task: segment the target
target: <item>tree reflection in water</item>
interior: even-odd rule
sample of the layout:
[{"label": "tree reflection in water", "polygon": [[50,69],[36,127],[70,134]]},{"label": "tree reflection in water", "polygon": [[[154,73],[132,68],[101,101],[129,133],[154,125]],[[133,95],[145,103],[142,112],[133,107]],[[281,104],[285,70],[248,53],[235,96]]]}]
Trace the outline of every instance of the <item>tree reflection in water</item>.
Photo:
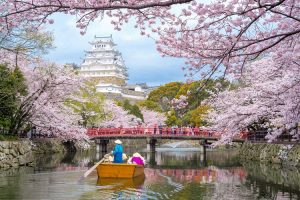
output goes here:
[{"label": "tree reflection in water", "polygon": [[160,152],[152,154],[142,153],[142,155],[155,162],[145,168],[145,178],[137,180],[97,180],[97,176],[96,172],[92,174],[82,181],[78,181],[86,169],[90,167],[96,160],[93,154],[78,153],[74,155],[70,155],[64,158],[60,155],[48,158],[44,157],[37,161],[38,166],[34,168],[4,170],[0,171],[0,199],[79,199],[83,200],[98,199],[170,199],[175,200],[196,199],[194,200],[209,199],[223,200],[230,199],[239,199],[243,200],[264,199],[268,200],[279,199],[300,199],[300,170],[297,168],[291,168],[274,165],[270,166],[257,163],[244,163],[240,164],[236,152],[225,151],[221,152],[207,152],[206,158],[200,152]]}]

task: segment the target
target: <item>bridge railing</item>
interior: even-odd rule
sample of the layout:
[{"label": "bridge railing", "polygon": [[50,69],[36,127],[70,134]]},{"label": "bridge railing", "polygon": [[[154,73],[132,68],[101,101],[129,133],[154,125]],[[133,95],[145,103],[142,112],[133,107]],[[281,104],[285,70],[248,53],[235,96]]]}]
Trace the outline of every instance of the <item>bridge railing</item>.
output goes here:
[{"label": "bridge railing", "polygon": [[118,135],[133,135],[131,136],[138,135],[163,135],[167,136],[167,135],[188,136],[196,136],[211,137],[215,138],[216,137],[220,137],[221,134],[215,131],[202,129],[200,128],[173,128],[169,127],[157,128],[150,128],[138,127],[134,128],[89,128],[87,134],[92,137],[95,136]]}]

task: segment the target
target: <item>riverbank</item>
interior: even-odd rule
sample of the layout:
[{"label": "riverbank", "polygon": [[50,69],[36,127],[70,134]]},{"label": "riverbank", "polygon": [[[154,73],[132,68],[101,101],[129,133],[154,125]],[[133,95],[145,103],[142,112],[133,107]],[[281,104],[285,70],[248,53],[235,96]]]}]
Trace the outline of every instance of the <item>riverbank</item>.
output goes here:
[{"label": "riverbank", "polygon": [[279,144],[257,143],[253,143],[245,142],[240,149],[239,153],[240,155],[240,159],[245,162],[253,161],[257,161],[262,163],[277,164],[292,166],[300,167],[300,145],[298,144],[289,145]]},{"label": "riverbank", "polygon": [[90,144],[84,141],[79,142],[75,143],[71,142],[65,142],[51,138],[43,138],[39,139],[32,140],[26,139],[15,141],[0,141],[0,167],[5,169],[13,167],[24,166],[35,166],[35,157],[47,154],[47,155],[56,154],[65,154],[66,152],[79,151],[84,151],[90,149]]}]

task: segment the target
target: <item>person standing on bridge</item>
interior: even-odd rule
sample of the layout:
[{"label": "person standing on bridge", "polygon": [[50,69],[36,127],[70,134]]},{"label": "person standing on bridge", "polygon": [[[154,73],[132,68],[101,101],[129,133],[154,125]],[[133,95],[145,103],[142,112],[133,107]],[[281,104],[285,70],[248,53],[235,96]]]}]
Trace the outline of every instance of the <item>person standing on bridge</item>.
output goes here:
[{"label": "person standing on bridge", "polygon": [[122,142],[120,140],[116,140],[115,143],[116,144],[112,152],[112,153],[114,156],[113,162],[116,163],[123,163],[123,161],[122,157],[123,151]]}]

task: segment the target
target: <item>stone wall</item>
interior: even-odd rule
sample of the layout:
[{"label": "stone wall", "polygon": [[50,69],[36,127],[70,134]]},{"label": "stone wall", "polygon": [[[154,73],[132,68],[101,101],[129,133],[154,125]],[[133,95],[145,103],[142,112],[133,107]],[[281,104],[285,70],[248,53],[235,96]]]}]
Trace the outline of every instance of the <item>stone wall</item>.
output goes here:
[{"label": "stone wall", "polygon": [[247,142],[243,144],[243,145],[240,149],[240,158],[244,161],[258,161],[264,163],[273,163],[287,165],[295,166],[299,167],[300,165],[300,146],[299,144],[291,145],[275,144],[255,143],[251,143]]},{"label": "stone wall", "polygon": [[46,155],[44,154],[50,155],[59,153],[63,155],[64,154],[72,149],[74,151],[78,151],[89,150],[90,145],[86,141],[76,142],[75,143],[71,142],[62,142],[62,141],[50,138],[43,138],[39,139],[35,139],[32,141],[28,139],[23,139],[19,141],[0,141],[0,168],[7,168],[21,166],[30,166],[35,165],[35,159],[37,156]]},{"label": "stone wall", "polygon": [[31,146],[31,142],[28,140],[25,140],[21,141],[0,141],[0,168],[7,168],[21,166],[28,165],[32,165],[34,161],[34,157]]},{"label": "stone wall", "polygon": [[65,152],[67,150],[65,146],[63,145],[61,141],[55,139],[47,138],[44,138],[40,139],[35,139],[32,144],[32,151],[33,149],[34,153],[41,154],[46,154],[61,153]]}]

